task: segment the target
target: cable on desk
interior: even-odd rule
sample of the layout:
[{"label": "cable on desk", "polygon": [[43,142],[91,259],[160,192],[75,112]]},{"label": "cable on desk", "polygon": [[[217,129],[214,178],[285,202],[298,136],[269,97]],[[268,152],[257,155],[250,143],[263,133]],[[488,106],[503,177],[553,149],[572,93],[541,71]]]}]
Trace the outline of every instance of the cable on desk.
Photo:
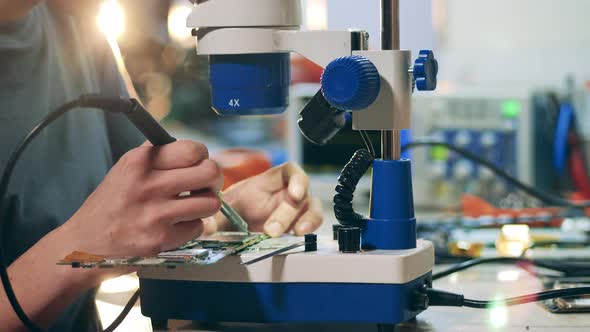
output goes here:
[{"label": "cable on desk", "polygon": [[586,265],[572,263],[554,262],[543,260],[537,260],[520,257],[494,257],[492,258],[482,258],[470,260],[456,265],[446,270],[433,274],[432,279],[436,280],[478,265],[492,263],[506,263],[504,264],[520,263],[524,265],[530,265],[564,273],[565,274],[570,276],[574,275],[579,276],[590,275],[590,265],[586,264]]},{"label": "cable on desk", "polygon": [[[67,103],[50,113],[24,137],[10,155],[0,181],[0,201],[1,211],[7,211],[6,201],[10,179],[19,159],[26,149],[34,139],[41,131],[63,115],[73,110],[77,110],[81,107],[96,109],[114,113],[125,113],[129,117],[142,116],[143,109],[135,112],[140,106],[138,102],[134,100],[105,97],[98,95],[90,94],[82,96],[78,99]],[[18,301],[11,283],[9,277],[6,264],[6,257],[3,240],[5,236],[0,236],[0,278],[9,302],[17,316],[28,330],[36,332],[41,332],[45,331],[30,319]],[[111,332],[116,329],[131,309],[139,296],[138,290],[131,298],[119,316],[105,331]],[[0,235],[4,235],[8,221],[4,214],[0,222]],[[146,120],[145,115],[138,120],[142,121]]]},{"label": "cable on desk", "polygon": [[548,194],[537,189],[522,182],[509,174],[489,161],[465,149],[449,143],[441,141],[429,139],[417,139],[403,146],[402,151],[418,147],[430,147],[439,146],[444,147],[454,152],[471,161],[487,168],[493,172],[496,175],[502,178],[510,184],[530,195],[549,205],[581,209],[590,207],[590,201],[582,201],[576,202]]},{"label": "cable on desk", "polygon": [[590,295],[590,287],[577,287],[575,288],[570,288],[547,291],[499,300],[480,300],[466,299],[464,295],[428,288],[424,290],[429,300],[429,306],[443,306],[466,307],[481,309],[486,309],[498,306],[511,306],[565,297],[584,296]]}]

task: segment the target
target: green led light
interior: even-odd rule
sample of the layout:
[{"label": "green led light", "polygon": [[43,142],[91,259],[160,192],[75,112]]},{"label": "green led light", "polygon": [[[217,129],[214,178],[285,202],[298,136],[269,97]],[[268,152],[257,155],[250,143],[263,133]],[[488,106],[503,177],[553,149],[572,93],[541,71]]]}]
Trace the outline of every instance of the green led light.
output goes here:
[{"label": "green led light", "polygon": [[448,160],[449,156],[449,151],[446,147],[440,146],[436,146],[431,149],[431,156],[434,161],[444,161]]},{"label": "green led light", "polygon": [[502,103],[502,114],[507,118],[515,118],[519,116],[521,109],[521,105],[518,101],[512,100],[507,100]]}]

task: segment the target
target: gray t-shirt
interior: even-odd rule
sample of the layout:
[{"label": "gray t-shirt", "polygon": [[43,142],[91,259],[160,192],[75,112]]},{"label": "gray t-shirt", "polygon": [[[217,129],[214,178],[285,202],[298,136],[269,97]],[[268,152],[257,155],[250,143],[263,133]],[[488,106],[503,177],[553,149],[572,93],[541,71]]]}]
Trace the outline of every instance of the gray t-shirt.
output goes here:
[{"label": "gray t-shirt", "polygon": [[[9,154],[24,135],[49,112],[84,93],[98,93],[117,96],[127,96],[126,91],[107,43],[96,31],[94,20],[78,20],[54,11],[44,3],[35,7],[28,17],[16,23],[0,24],[0,168],[4,169]],[[2,234],[7,251],[8,264],[13,261],[47,233],[67,221],[97,186],[116,160],[125,152],[141,143],[144,138],[123,117],[92,110],[73,111],[58,120],[37,137],[20,161],[11,181],[7,208],[2,212],[7,214],[9,223],[6,234]],[[96,331],[98,324],[92,291],[84,295],[61,316],[51,331]]]}]

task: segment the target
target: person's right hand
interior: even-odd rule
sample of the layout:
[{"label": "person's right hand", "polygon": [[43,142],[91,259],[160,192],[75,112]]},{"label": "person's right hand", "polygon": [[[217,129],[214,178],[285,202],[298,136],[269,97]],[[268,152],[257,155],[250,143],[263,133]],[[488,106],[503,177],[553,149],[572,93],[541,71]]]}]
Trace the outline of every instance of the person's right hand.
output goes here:
[{"label": "person's right hand", "polygon": [[[217,164],[208,158],[208,150],[203,144],[190,141],[179,141],[160,147],[154,147],[145,145],[126,153],[111,170],[96,190],[67,223],[62,226],[72,242],[72,249],[94,254],[124,256],[152,256],[164,250],[172,249],[200,235],[203,229],[202,218],[215,214],[220,208],[220,200],[216,193],[222,186],[221,172]],[[190,191],[191,195],[179,195]]]}]

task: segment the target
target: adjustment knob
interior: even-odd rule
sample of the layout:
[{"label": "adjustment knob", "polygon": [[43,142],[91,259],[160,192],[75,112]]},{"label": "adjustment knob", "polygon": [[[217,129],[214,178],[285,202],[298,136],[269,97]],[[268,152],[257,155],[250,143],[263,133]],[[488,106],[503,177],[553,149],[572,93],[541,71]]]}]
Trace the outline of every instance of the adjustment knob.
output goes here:
[{"label": "adjustment knob", "polygon": [[321,86],[322,92],[325,98],[331,105],[337,109],[345,111],[353,111],[365,109],[375,101],[380,91],[380,76],[378,70],[372,62],[363,56],[354,55],[335,59],[325,68],[321,78]]},{"label": "adjustment knob", "polygon": [[360,251],[360,242],[361,232],[359,227],[341,227],[338,231],[338,237],[339,251],[343,253],[355,253]]},{"label": "adjustment knob", "polygon": [[438,62],[434,57],[434,53],[430,50],[420,50],[419,55],[414,64],[413,73],[417,89],[421,91],[434,91],[437,86]]}]

